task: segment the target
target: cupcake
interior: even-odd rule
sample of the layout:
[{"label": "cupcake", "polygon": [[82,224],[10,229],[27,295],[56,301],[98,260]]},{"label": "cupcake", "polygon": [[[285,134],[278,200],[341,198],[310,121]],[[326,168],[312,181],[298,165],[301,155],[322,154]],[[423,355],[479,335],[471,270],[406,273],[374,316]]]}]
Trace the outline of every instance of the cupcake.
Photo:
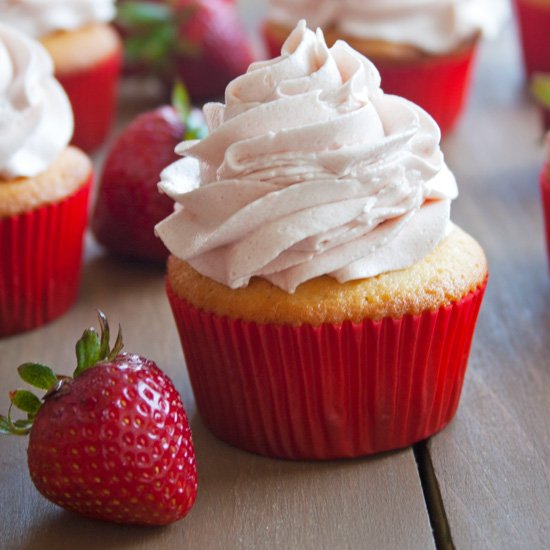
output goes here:
[{"label": "cupcake", "polygon": [[122,58],[122,45],[117,33],[108,23],[115,15],[114,0],[58,0],[54,2],[42,0],[0,0],[0,21],[15,27],[42,42],[54,61],[55,75],[64,88],[71,102],[75,123],[72,143],[88,152],[95,149],[104,141],[110,128],[115,107],[117,86]]},{"label": "cupcake", "polygon": [[540,186],[542,198],[543,212],[543,217],[545,225],[546,240],[549,260],[550,262],[550,131],[546,134],[545,143],[545,159],[543,167],[540,174]]},{"label": "cupcake", "polygon": [[528,78],[537,72],[550,72],[550,0],[514,0],[514,4],[517,17],[523,57],[525,69]]},{"label": "cupcake", "polygon": [[355,49],[370,59],[377,67],[382,77],[384,92],[405,97],[421,106],[432,115],[444,134],[453,128],[463,110],[468,95],[474,56],[482,32],[494,32],[507,14],[507,6],[500,0],[345,0],[324,0],[316,12],[317,3],[310,0],[291,2],[287,0],[271,0],[271,10],[263,29],[265,40],[272,55],[278,55],[282,42],[297,20],[303,17],[313,17],[309,24],[323,27],[329,45],[342,38]]},{"label": "cupcake", "polygon": [[439,149],[440,132],[432,117],[408,100],[382,92],[376,66],[341,40],[329,49],[320,30],[314,33],[301,21],[285,42],[280,57],[251,65],[246,74],[227,85],[224,104],[207,104],[204,109],[211,133],[202,142],[182,143],[177,150],[186,156],[163,171],[159,188],[177,201],[174,213],[155,227],[171,254],[168,263],[167,288],[200,416],[213,433],[234,446],[264,455],[295,459],[327,459],[359,456],[404,447],[434,434],[450,421],[457,408],[474,327],[486,283],[487,267],[484,253],[474,239],[450,222],[450,202],[457,194],[456,182]]},{"label": "cupcake", "polygon": [[0,266],[0,336],[10,335],[36,327],[60,315],[74,302],[77,293],[81,267],[82,245],[87,215],[87,202],[92,175],[90,159],[78,149],[67,146],[73,130],[73,120],[69,100],[54,76],[51,58],[40,44],[8,26],[0,24]]}]

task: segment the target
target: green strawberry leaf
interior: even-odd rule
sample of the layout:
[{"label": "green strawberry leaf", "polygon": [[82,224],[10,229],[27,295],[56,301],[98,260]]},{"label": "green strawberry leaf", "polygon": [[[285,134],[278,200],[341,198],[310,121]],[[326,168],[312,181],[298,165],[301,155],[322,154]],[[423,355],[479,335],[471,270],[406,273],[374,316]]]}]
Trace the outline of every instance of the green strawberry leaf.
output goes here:
[{"label": "green strawberry leaf", "polygon": [[18,367],[18,371],[21,378],[26,382],[31,385],[44,390],[48,390],[56,384],[58,379],[52,369],[44,365],[37,363],[24,363]]},{"label": "green strawberry leaf", "polygon": [[186,123],[191,111],[191,102],[190,97],[186,88],[184,84],[181,80],[177,80],[172,90],[171,102],[183,121]]},{"label": "green strawberry leaf", "polygon": [[119,5],[117,11],[117,21],[124,26],[142,25],[146,25],[154,23],[165,23],[171,21],[172,12],[171,8],[163,4],[152,2],[144,2],[130,1]]},{"label": "green strawberry leaf", "polygon": [[533,77],[531,81],[531,91],[534,97],[545,107],[550,108],[550,74],[544,73],[536,73]]},{"label": "green strawberry leaf", "polygon": [[77,376],[87,369],[93,366],[102,359],[101,354],[101,345],[100,338],[95,329],[90,328],[85,330],[82,336],[78,341],[76,345],[77,367],[74,373],[75,378]]},{"label": "green strawberry leaf", "polygon": [[0,415],[0,434],[10,434],[13,432],[10,428],[10,423],[7,417]]},{"label": "green strawberry leaf", "polygon": [[[10,416],[6,417],[0,414],[0,435],[21,435],[19,436],[27,435],[30,431],[32,426],[33,420],[32,418],[21,420],[17,420],[16,422],[12,422]],[[10,411],[11,413],[11,406]]]},{"label": "green strawberry leaf", "polygon": [[100,354],[102,359],[108,357],[110,349],[110,332],[109,325],[107,319],[105,315],[101,310],[97,310],[98,319],[99,319],[101,337],[100,340]]},{"label": "green strawberry leaf", "polygon": [[42,404],[41,400],[35,395],[33,393],[26,390],[17,390],[9,393],[9,397],[12,404],[16,407],[30,415],[36,415]]},{"label": "green strawberry leaf", "polygon": [[120,325],[119,326],[117,337],[115,344],[107,358],[109,360],[114,360],[118,354],[122,351],[124,344],[123,345],[122,331]]},{"label": "green strawberry leaf", "polygon": [[29,418],[27,419],[21,419],[17,420],[14,422],[12,422],[12,424],[16,429],[21,430],[26,430],[31,428],[33,424],[34,419],[33,418]]}]

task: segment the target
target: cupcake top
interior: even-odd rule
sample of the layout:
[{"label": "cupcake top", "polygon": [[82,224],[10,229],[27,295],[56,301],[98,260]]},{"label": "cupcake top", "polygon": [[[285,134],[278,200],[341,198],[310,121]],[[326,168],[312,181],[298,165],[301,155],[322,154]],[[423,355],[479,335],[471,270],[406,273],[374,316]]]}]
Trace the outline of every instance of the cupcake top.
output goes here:
[{"label": "cupcake top", "polygon": [[5,24],[0,24],[0,179],[10,179],[21,177],[32,177],[47,169],[60,152],[67,146],[73,131],[73,117],[69,101],[61,86],[53,76],[53,64],[45,49],[37,42]]},{"label": "cupcake top", "polygon": [[261,276],[289,293],[305,281],[327,273],[341,282],[369,277],[407,267],[425,257],[447,233],[451,200],[457,196],[456,181],[445,164],[439,145],[440,131],[428,113],[407,100],[382,93],[379,73],[371,62],[340,40],[329,50],[320,29],[315,34],[301,21],[285,42],[280,58],[252,64],[245,74],[231,82],[226,89],[225,104],[209,103],[204,109],[211,134],[201,142],[183,142],[176,150],[187,157],[169,166],[161,175],[160,189],[177,201],[176,212],[156,226],[157,233],[174,255],[186,261],[199,272],[232,288],[245,287],[252,276]]},{"label": "cupcake top", "polygon": [[115,15],[115,0],[0,0],[0,21],[13,26],[33,37],[40,38],[56,31],[69,30],[74,30],[91,23],[106,22],[112,20]]},{"label": "cupcake top", "polygon": [[410,45],[430,53],[444,53],[456,48],[479,32],[494,34],[509,14],[509,6],[505,0],[325,0],[321,2],[322,8],[315,14],[315,3],[310,0],[273,0],[269,19],[292,25],[301,17],[308,17],[314,12],[313,24],[325,27],[335,27],[341,33],[358,38],[371,39]]}]

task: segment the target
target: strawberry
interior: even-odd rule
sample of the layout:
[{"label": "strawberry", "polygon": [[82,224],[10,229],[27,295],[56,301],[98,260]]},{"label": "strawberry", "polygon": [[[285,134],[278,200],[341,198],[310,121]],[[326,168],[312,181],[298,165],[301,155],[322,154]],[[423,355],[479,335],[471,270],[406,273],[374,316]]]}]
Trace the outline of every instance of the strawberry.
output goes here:
[{"label": "strawberry", "polygon": [[154,226],[173,212],[173,201],[167,196],[159,193],[157,188],[160,172],[169,164],[181,158],[174,152],[175,146],[185,138],[189,139],[204,136],[204,129],[196,122],[197,112],[190,113],[188,98],[183,88],[176,86],[174,96],[176,107],[166,105],[138,116],[117,139],[109,152],[104,167],[91,224],[92,229],[98,241],[115,254],[144,261],[165,262],[168,252],[161,240],[154,235]]},{"label": "strawberry", "polygon": [[177,79],[183,80],[194,100],[222,96],[226,86],[231,80],[245,72],[254,58],[251,47],[233,2],[226,0],[158,0],[154,1],[127,1],[119,3],[118,24],[125,38],[126,64],[130,69],[140,68],[145,72],[155,74],[169,86]]},{"label": "strawberry", "polygon": [[[28,449],[28,467],[33,482],[40,493],[59,506],[93,518],[121,523],[164,525],[184,517],[193,505],[197,490],[196,464],[190,429],[180,396],[170,380],[153,362],[137,355],[121,353],[122,343],[120,330],[113,350],[109,349],[109,326],[103,313],[98,312],[101,329],[101,336],[92,328],[86,330],[77,344],[77,365],[73,378],[56,375],[49,367],[34,363],[23,364],[18,369],[23,380],[47,391],[41,400],[27,389],[10,392],[11,405],[8,417],[0,416],[0,432],[22,435],[30,433]],[[14,405],[28,414],[25,419],[13,420],[11,414]]]}]

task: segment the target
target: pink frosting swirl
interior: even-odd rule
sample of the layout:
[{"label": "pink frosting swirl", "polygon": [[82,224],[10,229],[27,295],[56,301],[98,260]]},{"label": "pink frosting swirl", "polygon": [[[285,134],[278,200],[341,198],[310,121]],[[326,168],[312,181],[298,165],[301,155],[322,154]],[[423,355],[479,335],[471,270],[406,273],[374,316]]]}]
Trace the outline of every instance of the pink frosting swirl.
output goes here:
[{"label": "pink frosting swirl", "polygon": [[447,232],[451,199],[457,195],[456,182],[445,164],[439,146],[440,132],[434,121],[422,109],[404,99],[382,93],[379,74],[373,64],[340,40],[329,50],[320,31],[312,33],[302,20],[284,44],[280,58],[252,64],[246,74],[234,80],[226,89],[226,103],[204,106],[211,135],[199,142],[183,142],[176,150],[187,157],[166,168],[161,176],[160,189],[178,202],[174,213],[155,227],[157,232],[172,253],[205,275],[232,288],[245,287],[252,276],[260,276],[291,293],[303,282],[326,273],[343,282],[410,266],[430,252]]}]

